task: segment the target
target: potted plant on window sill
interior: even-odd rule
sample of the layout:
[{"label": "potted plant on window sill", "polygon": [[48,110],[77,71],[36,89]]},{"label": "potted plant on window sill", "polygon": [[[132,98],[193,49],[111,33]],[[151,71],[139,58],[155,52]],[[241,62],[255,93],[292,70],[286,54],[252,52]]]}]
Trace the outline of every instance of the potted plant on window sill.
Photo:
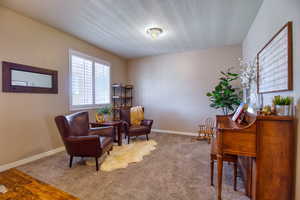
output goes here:
[{"label": "potted plant on window sill", "polygon": [[280,116],[290,116],[291,114],[291,109],[292,97],[287,97],[275,96],[273,100],[273,104],[275,105],[276,114]]},{"label": "potted plant on window sill", "polygon": [[111,117],[109,116],[111,116],[112,108],[109,106],[104,106],[106,107],[102,107],[97,110],[96,116],[96,120],[97,122],[102,123],[106,121],[109,121]]}]

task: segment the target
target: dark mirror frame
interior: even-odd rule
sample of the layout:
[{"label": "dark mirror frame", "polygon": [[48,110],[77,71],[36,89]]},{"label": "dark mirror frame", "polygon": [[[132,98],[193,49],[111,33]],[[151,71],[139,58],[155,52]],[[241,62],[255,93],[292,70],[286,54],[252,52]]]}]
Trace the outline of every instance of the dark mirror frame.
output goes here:
[{"label": "dark mirror frame", "polygon": [[[14,63],[2,61],[2,88],[3,92],[7,92],[26,93],[44,93],[57,94],[58,92],[58,72],[54,70],[45,69]],[[42,74],[49,75],[52,77],[52,87],[50,88],[35,87],[25,86],[16,86],[11,84],[12,70],[16,70],[20,71],[36,73]]]}]

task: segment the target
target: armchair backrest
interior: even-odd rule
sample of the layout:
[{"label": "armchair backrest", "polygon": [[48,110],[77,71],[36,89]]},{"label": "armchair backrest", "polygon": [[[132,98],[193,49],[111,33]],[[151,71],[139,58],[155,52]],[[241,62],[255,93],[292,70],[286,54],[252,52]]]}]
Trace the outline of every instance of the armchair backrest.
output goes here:
[{"label": "armchair backrest", "polygon": [[64,116],[57,116],[55,119],[56,124],[59,130],[60,134],[63,139],[70,136],[84,136],[88,135],[89,127],[89,117],[88,112],[78,112],[76,113]]},{"label": "armchair backrest", "polygon": [[[120,120],[125,121],[130,125],[131,125],[130,109],[131,108],[121,108],[120,111]],[[142,108],[143,110],[144,112],[144,107]]]},{"label": "armchair backrest", "polygon": [[131,124],[130,113],[130,108],[122,108],[120,111],[120,120],[125,121],[130,125]]}]

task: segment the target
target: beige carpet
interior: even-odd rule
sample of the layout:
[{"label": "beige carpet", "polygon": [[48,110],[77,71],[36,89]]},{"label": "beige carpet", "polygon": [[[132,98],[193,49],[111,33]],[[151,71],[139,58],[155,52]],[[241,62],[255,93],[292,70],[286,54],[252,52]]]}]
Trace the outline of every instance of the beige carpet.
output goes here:
[{"label": "beige carpet", "polygon": [[[68,168],[68,157],[65,152],[34,162],[18,168],[32,176],[52,185],[83,200],[185,200],[212,200],[216,199],[216,192],[215,188],[210,186],[209,145],[203,141],[195,142],[191,140],[191,137],[165,134],[159,134],[151,133],[149,138],[155,140],[158,144],[155,151],[152,151],[151,154],[144,157],[142,162],[129,164],[127,168],[115,170],[110,172],[96,171],[94,166],[87,166],[82,162],[80,158],[76,158],[72,169]],[[238,179],[238,192],[233,191],[232,172],[232,166],[225,164],[224,167],[223,200],[249,200],[244,195],[240,179]]]}]

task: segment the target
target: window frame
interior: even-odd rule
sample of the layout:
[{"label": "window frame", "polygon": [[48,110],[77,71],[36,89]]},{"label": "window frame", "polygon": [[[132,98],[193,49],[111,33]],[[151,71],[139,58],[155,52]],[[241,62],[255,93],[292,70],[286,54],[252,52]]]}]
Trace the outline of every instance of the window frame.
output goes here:
[{"label": "window frame", "polygon": [[[71,49],[69,49],[69,97],[69,110],[72,111],[81,110],[85,110],[96,109],[102,106],[109,105],[111,104],[111,87],[109,87],[109,101],[108,103],[100,104],[95,104],[95,63],[97,63],[105,65],[109,67],[109,86],[111,86],[111,63],[93,56],[88,55],[84,53]],[[92,61],[92,82],[93,88],[92,92],[93,98],[93,104],[79,105],[73,105],[72,90],[72,56],[76,56],[80,57],[84,59],[87,59]]]}]

